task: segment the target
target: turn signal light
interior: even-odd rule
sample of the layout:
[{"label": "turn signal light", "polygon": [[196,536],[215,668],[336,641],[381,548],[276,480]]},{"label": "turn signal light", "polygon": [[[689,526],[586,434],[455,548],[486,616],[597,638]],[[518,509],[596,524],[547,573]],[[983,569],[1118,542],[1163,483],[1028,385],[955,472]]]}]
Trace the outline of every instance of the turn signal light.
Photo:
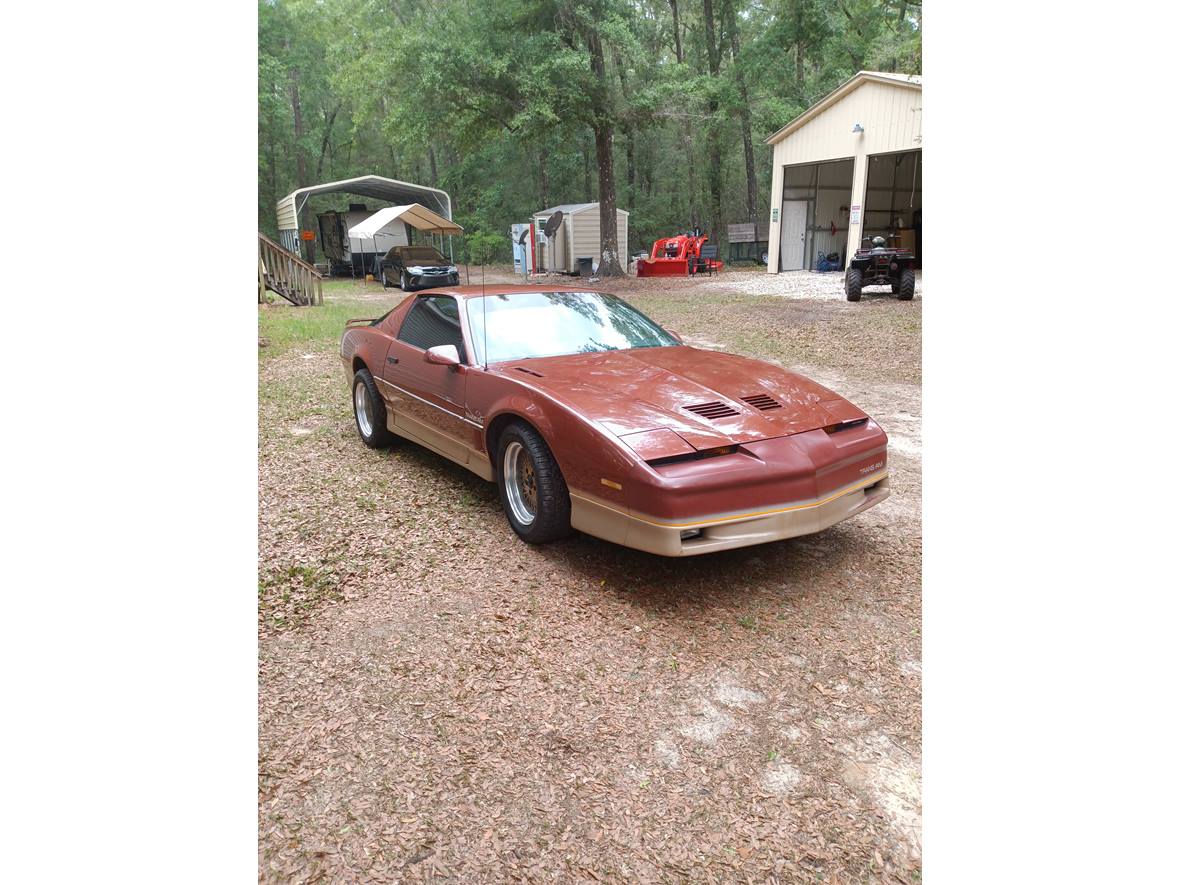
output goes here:
[{"label": "turn signal light", "polygon": [[853,419],[825,426],[823,429],[826,433],[831,434],[863,425],[867,423],[868,419],[866,416],[858,419]]},{"label": "turn signal light", "polygon": [[697,460],[722,455],[730,454],[738,451],[739,446],[735,444],[697,451],[689,454],[672,456],[661,458],[651,459],[647,463],[654,466]]}]

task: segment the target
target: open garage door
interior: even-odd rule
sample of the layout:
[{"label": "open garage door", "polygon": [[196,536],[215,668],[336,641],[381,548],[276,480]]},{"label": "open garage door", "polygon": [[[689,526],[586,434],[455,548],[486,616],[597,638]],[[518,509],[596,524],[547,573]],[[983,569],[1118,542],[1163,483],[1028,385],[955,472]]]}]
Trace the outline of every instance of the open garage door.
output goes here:
[{"label": "open garage door", "polygon": [[836,252],[839,267],[843,267],[847,238],[850,199],[853,177],[853,158],[784,167],[780,238],[780,270],[815,270],[823,257]]},{"label": "open garage door", "polygon": [[865,199],[865,218],[862,236],[870,239],[875,236],[887,237],[888,245],[908,249],[915,253],[917,266],[921,267],[921,215],[922,173],[921,150],[872,155],[867,158],[868,164]]}]

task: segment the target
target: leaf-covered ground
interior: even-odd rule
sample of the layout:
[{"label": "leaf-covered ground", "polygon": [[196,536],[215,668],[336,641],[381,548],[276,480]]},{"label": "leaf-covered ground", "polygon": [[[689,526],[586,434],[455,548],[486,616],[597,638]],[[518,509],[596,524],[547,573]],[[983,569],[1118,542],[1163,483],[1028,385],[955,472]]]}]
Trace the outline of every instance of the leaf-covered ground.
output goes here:
[{"label": "leaf-covered ground", "polygon": [[881,505],[820,535],[704,557],[668,561],[582,536],[536,549],[518,542],[501,513],[492,485],[409,443],[376,453],[358,442],[336,347],[343,318],[379,315],[403,295],[354,282],[329,284],[325,308],[260,307],[259,742],[259,879],[269,882],[356,881],[906,881],[920,879],[920,338],[922,297],[909,305],[876,295],[854,306],[838,299],[839,278],[733,272],[709,281],[626,280],[609,286],[691,340],[798,367],[867,408],[890,433],[894,495]]}]

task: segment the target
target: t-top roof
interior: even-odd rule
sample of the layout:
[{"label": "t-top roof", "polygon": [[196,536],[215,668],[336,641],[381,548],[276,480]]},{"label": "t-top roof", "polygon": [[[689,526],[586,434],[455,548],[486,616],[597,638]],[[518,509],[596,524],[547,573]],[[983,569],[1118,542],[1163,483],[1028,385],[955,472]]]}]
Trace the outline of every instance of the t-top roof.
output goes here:
[{"label": "t-top roof", "polygon": [[402,205],[416,203],[440,214],[449,220],[452,216],[451,198],[447,192],[436,188],[413,184],[376,175],[367,175],[354,178],[299,188],[277,202],[278,226],[280,230],[293,230],[298,228],[298,215],[310,197],[320,194],[339,193],[370,197]]},{"label": "t-top roof", "polygon": [[874,81],[920,90],[922,89],[922,75],[911,75],[887,72],[867,71],[860,71],[770,136],[764,142],[770,146],[781,140],[829,107],[865,83]]},{"label": "t-top roof", "polygon": [[380,230],[396,220],[400,220],[420,230],[431,233],[458,235],[463,233],[462,227],[417,203],[407,205],[393,206],[381,209],[348,230],[349,238],[373,239]]}]

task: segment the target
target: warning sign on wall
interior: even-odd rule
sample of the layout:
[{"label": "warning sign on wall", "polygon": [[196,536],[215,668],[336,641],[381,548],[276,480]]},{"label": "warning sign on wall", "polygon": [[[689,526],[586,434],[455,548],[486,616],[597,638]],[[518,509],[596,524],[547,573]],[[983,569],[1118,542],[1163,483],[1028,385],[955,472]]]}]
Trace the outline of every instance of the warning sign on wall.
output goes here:
[{"label": "warning sign on wall", "polygon": [[309,230],[302,230],[301,233],[301,239],[305,241],[315,241],[315,235],[313,231]]},{"label": "warning sign on wall", "polygon": [[772,215],[771,219],[772,223],[777,223],[779,220],[779,209],[775,206],[772,210]]},{"label": "warning sign on wall", "polygon": [[856,225],[860,224],[861,209],[861,205],[855,205],[851,207],[849,221],[850,225]]}]

